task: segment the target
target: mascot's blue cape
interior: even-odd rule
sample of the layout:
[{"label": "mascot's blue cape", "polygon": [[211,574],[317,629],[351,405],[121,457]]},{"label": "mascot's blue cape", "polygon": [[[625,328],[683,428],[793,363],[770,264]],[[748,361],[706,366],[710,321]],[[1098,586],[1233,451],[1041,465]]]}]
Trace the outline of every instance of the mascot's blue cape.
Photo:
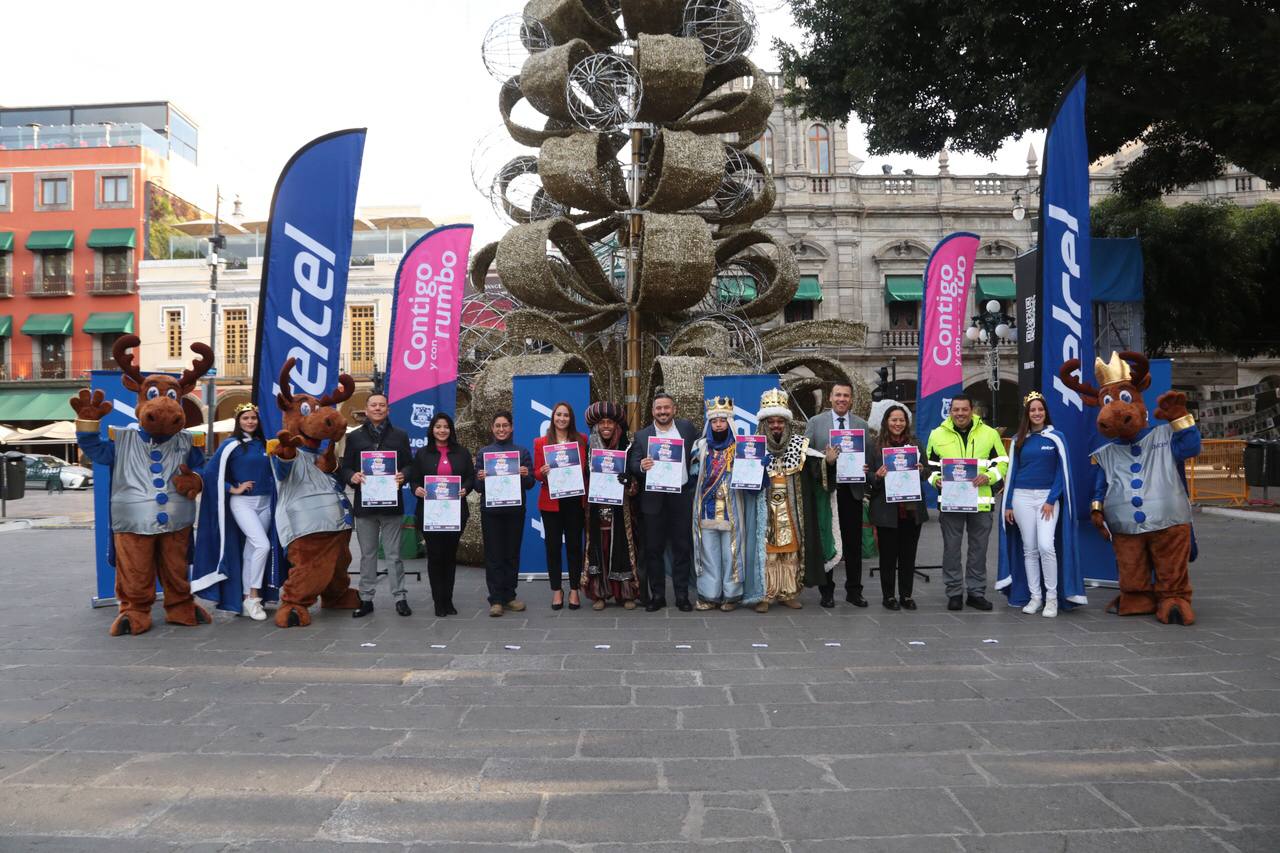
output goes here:
[{"label": "mascot's blue cape", "polygon": [[[1065,443],[1060,433],[1048,425],[1040,434],[1055,445],[1064,476],[1063,509],[1059,514],[1055,538],[1055,544],[1059,570],[1058,594],[1060,606],[1065,610],[1088,603],[1076,545],[1077,515],[1073,494],[1073,485]],[[1004,523],[1004,512],[1011,507],[1013,488],[1006,487],[1003,491],[997,521],[1000,531],[999,566],[996,588],[1007,596],[1009,607],[1024,607],[1031,597],[1025,570],[1022,542],[1018,526]],[[1015,476],[1019,457],[1017,450],[1012,447],[1006,481],[1016,486]]]},{"label": "mascot's blue cape", "polygon": [[[193,594],[214,603],[217,609],[241,614],[245,592],[242,581],[242,560],[245,537],[236,523],[229,507],[230,496],[226,479],[227,467],[231,454],[243,445],[239,440],[227,438],[200,472],[204,483],[203,498],[200,505],[191,588]],[[271,542],[271,553],[265,570],[260,596],[264,601],[275,601],[288,573],[274,522],[267,531]],[[272,488],[271,514],[274,521],[276,509],[276,489]]]}]

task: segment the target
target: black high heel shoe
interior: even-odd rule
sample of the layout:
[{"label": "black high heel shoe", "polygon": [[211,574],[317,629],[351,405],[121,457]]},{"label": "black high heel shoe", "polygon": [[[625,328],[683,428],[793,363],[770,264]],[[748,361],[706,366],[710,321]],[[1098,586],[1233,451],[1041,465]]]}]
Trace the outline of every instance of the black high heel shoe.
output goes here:
[{"label": "black high heel shoe", "polygon": [[557,611],[563,609],[564,605],[564,601],[563,594],[562,590],[556,590],[553,594],[557,593],[561,595],[561,601],[557,603],[553,601],[551,604],[551,609]]},{"label": "black high heel shoe", "polygon": [[[574,603],[571,599],[568,603],[568,608],[571,610],[579,610],[581,605],[580,600]],[[570,595],[571,597],[576,590],[571,590]]]}]

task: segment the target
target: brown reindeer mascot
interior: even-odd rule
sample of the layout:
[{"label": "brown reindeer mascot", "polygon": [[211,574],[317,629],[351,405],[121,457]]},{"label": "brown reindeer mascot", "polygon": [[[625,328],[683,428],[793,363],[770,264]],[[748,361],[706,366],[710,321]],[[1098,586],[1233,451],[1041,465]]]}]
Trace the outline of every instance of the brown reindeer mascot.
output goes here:
[{"label": "brown reindeer mascot", "polygon": [[1199,454],[1201,438],[1182,392],[1168,391],[1159,397],[1154,417],[1166,423],[1150,427],[1141,392],[1150,386],[1149,361],[1144,355],[1132,352],[1113,353],[1108,363],[1095,359],[1096,389],[1072,375],[1081,368],[1078,358],[1063,363],[1059,373],[1063,383],[1080,394],[1084,405],[1101,408],[1097,420],[1099,433],[1110,440],[1091,454],[1097,470],[1090,517],[1102,536],[1113,544],[1118,570],[1120,594],[1107,608],[1121,615],[1155,614],[1160,623],[1194,624],[1188,563],[1196,557],[1190,507],[1184,476],[1184,461]]},{"label": "brown reindeer mascot", "polygon": [[76,414],[77,442],[87,457],[111,468],[110,514],[119,614],[110,627],[110,635],[141,634],[151,629],[157,577],[164,592],[165,622],[190,626],[211,621],[209,614],[194,602],[188,575],[197,497],[202,489],[201,477],[191,470],[203,466],[203,437],[183,431],[203,422],[198,406],[184,397],[213,365],[213,352],[205,343],[194,343],[191,348],[200,358],[177,379],[163,374],[143,375],[128,350],[139,346],[140,338],[129,334],[116,341],[112,354],[123,372],[123,387],[137,393],[136,415],[139,428],[115,430],[105,441],[100,434],[100,420],[114,409],[101,390],[83,389],[69,401]]},{"label": "brown reindeer mascot", "polygon": [[[281,592],[275,620],[278,627],[305,626],[311,623],[309,608],[319,597],[324,608],[357,609],[361,602],[357,591],[350,586],[348,570],[351,560],[349,545],[353,525],[350,501],[333,475],[337,468],[335,445],[345,436],[346,421],[334,406],[350,398],[355,388],[352,377],[340,373],[338,389],[320,398],[290,392],[290,375],[296,360],[290,357],[280,371],[277,404],[282,413],[283,427],[269,446],[278,485],[276,522],[281,544],[286,548],[290,567]],[[320,448],[325,439],[330,443],[322,452]]]}]

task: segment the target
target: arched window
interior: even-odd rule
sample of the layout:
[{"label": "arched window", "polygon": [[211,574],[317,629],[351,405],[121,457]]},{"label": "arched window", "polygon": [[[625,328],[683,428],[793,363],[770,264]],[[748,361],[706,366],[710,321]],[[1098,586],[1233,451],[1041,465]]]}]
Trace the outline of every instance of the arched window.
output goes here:
[{"label": "arched window", "polygon": [[830,132],[825,125],[815,124],[810,126],[807,133],[807,144],[808,164],[811,170],[821,174],[828,174],[832,173],[831,162],[831,151]]},{"label": "arched window", "polygon": [[772,171],[773,167],[773,133],[771,129],[767,127],[762,136],[750,145],[747,150],[761,159],[767,169]]}]

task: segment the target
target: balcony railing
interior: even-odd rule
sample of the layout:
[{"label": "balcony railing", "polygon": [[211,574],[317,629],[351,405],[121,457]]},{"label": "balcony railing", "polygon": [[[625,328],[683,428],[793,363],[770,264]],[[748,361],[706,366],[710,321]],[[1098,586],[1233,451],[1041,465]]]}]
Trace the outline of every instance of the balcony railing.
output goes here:
[{"label": "balcony railing", "polygon": [[131,273],[104,273],[98,276],[87,275],[90,284],[89,292],[94,295],[107,295],[130,294],[136,292],[137,284],[135,274]]},{"label": "balcony railing", "polygon": [[810,188],[812,193],[825,194],[831,192],[831,179],[823,177],[812,177],[810,180]]},{"label": "balcony railing", "polygon": [[355,353],[345,352],[340,355],[341,369],[357,379],[370,377],[376,368],[380,370],[384,370],[384,357],[370,357],[363,353]]},{"label": "balcony railing", "polygon": [[[93,369],[103,366],[92,351],[65,356],[61,359],[41,360],[29,357],[15,358],[0,364],[0,381],[17,381],[79,379],[87,379]],[[73,414],[68,406],[68,419],[72,418]]]},{"label": "balcony railing", "polygon": [[[359,379],[368,379],[376,368],[382,371],[384,364],[384,356],[367,358],[360,354],[354,356],[347,351],[339,355],[339,370]],[[254,362],[249,358],[226,359],[220,353],[217,357],[217,378],[228,380],[248,380],[252,375]]]},{"label": "balcony railing", "polygon": [[919,334],[918,330],[887,330],[882,332],[882,345],[886,347],[915,348],[919,347]]},{"label": "balcony railing", "polygon": [[217,366],[219,378],[228,379],[246,379],[252,376],[252,366],[249,360],[245,359],[243,360],[220,360]]},{"label": "balcony railing", "polygon": [[71,295],[74,291],[74,276],[71,272],[61,273],[46,272],[38,276],[25,272],[22,277],[22,294],[33,297],[51,297]]}]

